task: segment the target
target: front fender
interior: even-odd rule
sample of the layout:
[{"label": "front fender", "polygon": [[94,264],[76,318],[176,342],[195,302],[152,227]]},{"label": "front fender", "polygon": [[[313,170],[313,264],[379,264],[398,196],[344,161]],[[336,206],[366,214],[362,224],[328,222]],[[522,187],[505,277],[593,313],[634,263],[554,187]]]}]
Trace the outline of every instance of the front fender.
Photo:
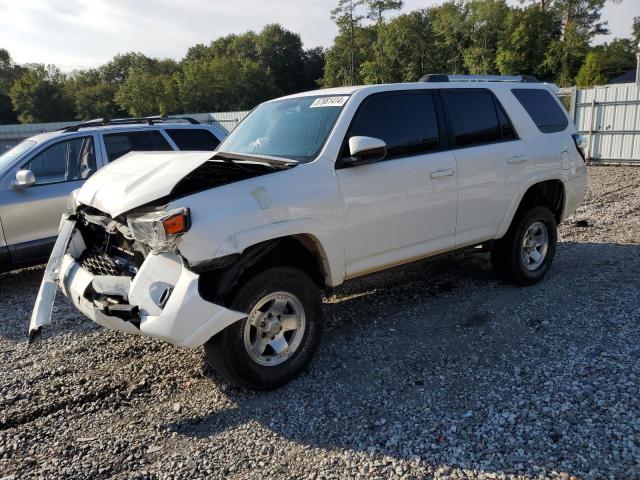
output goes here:
[{"label": "front fender", "polygon": [[222,242],[215,256],[217,258],[235,254],[241,254],[248,248],[259,243],[284,237],[295,236],[306,236],[312,239],[320,255],[327,281],[330,286],[336,286],[343,282],[345,274],[344,255],[344,248],[339,238],[331,232],[315,219],[297,219],[293,220],[280,221],[239,232],[229,236]]}]

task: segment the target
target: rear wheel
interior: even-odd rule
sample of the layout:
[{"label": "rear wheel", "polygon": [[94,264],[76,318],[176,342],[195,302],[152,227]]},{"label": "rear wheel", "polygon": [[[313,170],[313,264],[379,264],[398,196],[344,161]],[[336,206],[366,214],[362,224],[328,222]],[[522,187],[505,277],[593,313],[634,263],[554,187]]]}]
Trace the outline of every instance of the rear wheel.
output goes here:
[{"label": "rear wheel", "polygon": [[266,390],[280,386],[297,376],[310,360],[318,345],[322,327],[320,290],[307,275],[296,269],[288,267],[276,267],[261,272],[248,281],[237,293],[231,303],[231,308],[238,311],[248,312],[247,318],[235,323],[213,338],[205,346],[206,357],[211,366],[230,382],[249,389]]},{"label": "rear wheel", "polygon": [[521,285],[532,285],[540,282],[550,267],[554,257],[557,243],[557,227],[555,219],[552,213],[548,208],[539,206],[533,208],[514,221],[506,235],[501,239],[494,242],[491,257],[492,264],[497,274],[505,280]]}]

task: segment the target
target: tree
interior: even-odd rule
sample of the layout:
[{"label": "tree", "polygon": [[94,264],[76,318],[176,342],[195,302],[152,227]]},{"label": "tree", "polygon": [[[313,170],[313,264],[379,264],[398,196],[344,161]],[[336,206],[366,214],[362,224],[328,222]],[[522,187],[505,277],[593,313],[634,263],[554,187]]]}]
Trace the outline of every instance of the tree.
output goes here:
[{"label": "tree", "polygon": [[299,91],[304,79],[304,52],[301,39],[299,35],[284,29],[279,24],[272,24],[264,27],[256,39],[256,46],[258,61],[269,70],[274,82],[285,95]]},{"label": "tree", "polygon": [[309,49],[304,52],[304,66],[303,81],[301,90],[303,91],[317,89],[319,86],[324,74],[325,54],[323,47],[317,47],[315,48]]},{"label": "tree", "polygon": [[75,71],[66,77],[64,86],[66,93],[73,101],[75,112],[75,118],[83,120],[106,117],[113,118],[126,115],[126,111],[122,110],[115,101],[115,95],[117,91],[117,87],[103,80],[100,71],[97,69]]},{"label": "tree", "polygon": [[380,46],[376,51],[375,57],[363,63],[361,70],[364,83],[397,82],[418,81],[425,73],[444,71],[444,62],[440,63],[440,57],[433,51],[434,37],[429,10],[418,10],[392,19],[380,29],[376,43]]},{"label": "tree", "polygon": [[510,10],[505,0],[472,0],[465,4],[464,20],[466,35],[465,47],[463,55],[465,68],[471,74],[490,74],[497,73],[496,54],[500,37],[504,29],[506,19]]},{"label": "tree", "polygon": [[467,39],[467,35],[465,17],[465,13],[461,2],[450,1],[429,10],[435,39],[433,49],[439,56],[445,59],[443,73],[460,74],[466,73],[465,68],[465,61],[464,54],[466,49]]},{"label": "tree", "polygon": [[635,46],[638,48],[640,44],[640,16],[638,16],[633,18],[632,31]]},{"label": "tree", "polygon": [[9,93],[11,86],[21,71],[20,67],[15,65],[9,53],[6,49],[0,49],[0,124],[7,124],[16,123],[18,119],[16,112],[14,110]]},{"label": "tree", "polygon": [[391,10],[395,11],[399,10],[403,7],[404,3],[402,0],[364,0],[367,10],[367,18],[375,21],[379,25],[383,23],[384,19],[384,13]]},{"label": "tree", "polygon": [[22,122],[29,123],[58,121],[71,119],[73,115],[73,104],[70,98],[65,94],[63,84],[63,76],[56,67],[37,64],[28,66],[26,70],[12,85],[9,94],[15,108],[19,113],[19,118]]},{"label": "tree", "polygon": [[499,73],[503,75],[525,74],[534,76],[540,79],[553,80],[553,75],[545,65],[546,54],[552,43],[561,40],[561,22],[555,13],[532,5],[523,9],[510,9],[505,22],[504,32],[498,43],[496,62]]},{"label": "tree", "polygon": [[183,70],[175,76],[180,104],[183,110],[191,112],[220,111],[253,108],[256,104],[279,95],[279,89],[260,63],[248,60],[241,60],[225,57],[216,57],[209,61],[199,62],[188,62],[183,65]]},{"label": "tree", "polygon": [[154,60],[141,53],[130,52],[128,53],[116,55],[113,59],[106,64],[100,67],[100,74],[105,81],[112,84],[119,85],[125,82],[129,74],[133,70],[147,70],[152,71]]},{"label": "tree", "polygon": [[583,88],[606,84],[613,78],[634,67],[636,62],[635,53],[635,46],[633,41],[629,39],[614,39],[611,43],[600,45],[592,48],[586,56],[585,60],[576,77],[576,86]]},{"label": "tree", "polygon": [[119,106],[133,116],[140,117],[154,115],[159,113],[159,107],[160,99],[164,91],[162,78],[144,69],[138,68],[129,72],[127,77],[123,84],[119,87],[115,97]]},{"label": "tree", "polygon": [[349,65],[349,78],[351,86],[356,84],[356,72],[357,68],[356,55],[356,34],[360,27],[360,23],[364,17],[358,13],[358,8],[363,4],[363,0],[339,0],[337,7],[330,12],[330,17],[338,26],[340,33],[346,32],[348,39]]}]

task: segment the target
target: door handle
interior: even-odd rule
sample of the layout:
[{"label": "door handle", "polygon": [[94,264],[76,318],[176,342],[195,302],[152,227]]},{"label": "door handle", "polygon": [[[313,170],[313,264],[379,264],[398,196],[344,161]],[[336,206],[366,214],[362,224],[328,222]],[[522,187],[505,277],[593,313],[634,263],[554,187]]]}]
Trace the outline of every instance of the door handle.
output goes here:
[{"label": "door handle", "polygon": [[507,163],[510,164],[517,164],[527,162],[528,158],[526,155],[514,155],[512,156],[507,158]]},{"label": "door handle", "polygon": [[433,171],[429,173],[429,178],[432,179],[441,178],[446,177],[453,176],[455,172],[454,169],[442,169],[444,170],[439,170]]}]

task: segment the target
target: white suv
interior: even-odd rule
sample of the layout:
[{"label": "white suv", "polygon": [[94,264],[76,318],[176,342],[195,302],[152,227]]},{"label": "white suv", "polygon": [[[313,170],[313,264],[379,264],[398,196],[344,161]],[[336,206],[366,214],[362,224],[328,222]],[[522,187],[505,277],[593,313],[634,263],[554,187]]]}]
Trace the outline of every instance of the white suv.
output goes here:
[{"label": "white suv", "polygon": [[120,331],[154,337],[185,348],[204,346],[209,363],[228,379],[246,388],[274,389],[297,375],[314,354],[322,330],[321,293],[356,277],[445,252],[481,245],[490,246],[492,263],[500,277],[524,286],[539,282],[550,267],[557,246],[557,224],[583,201],[587,171],[581,151],[582,141],[550,86],[525,81],[459,81],[433,76],[419,83],[348,87],[292,95],[259,105],[223,142],[215,155],[198,153],[129,154],[96,173],[72,197],[34,309],[30,330],[31,338],[49,321],[57,283],[81,312],[100,325]]}]

